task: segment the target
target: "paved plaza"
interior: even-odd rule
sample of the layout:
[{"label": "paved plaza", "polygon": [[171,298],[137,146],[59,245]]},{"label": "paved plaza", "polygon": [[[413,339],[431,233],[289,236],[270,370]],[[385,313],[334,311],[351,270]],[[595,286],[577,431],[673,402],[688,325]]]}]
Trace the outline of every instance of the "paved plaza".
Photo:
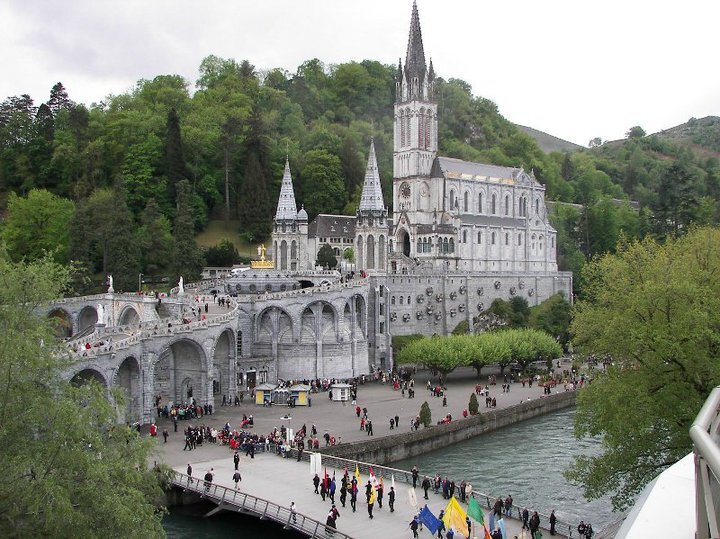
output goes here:
[{"label": "paved plaza", "polygon": [[[327,393],[314,393],[311,407],[257,406],[248,398],[239,406],[216,406],[213,415],[198,419],[178,422],[178,433],[173,432],[172,422],[162,418],[159,423],[159,433],[155,458],[184,473],[188,463],[192,463],[195,476],[202,476],[210,467],[214,468],[217,483],[230,487],[232,483],[233,468],[232,453],[227,446],[206,443],[192,451],[183,451],[184,443],[183,429],[188,425],[207,425],[221,429],[227,421],[237,430],[243,414],[254,416],[254,433],[267,434],[275,427],[288,426],[297,431],[304,423],[309,431],[314,423],[321,437],[326,430],[341,443],[367,439],[368,435],[362,430],[353,405],[330,401]],[[410,432],[410,420],[418,415],[421,404],[426,401],[430,404],[434,424],[448,413],[460,419],[478,380],[473,369],[459,369],[447,379],[447,407],[442,405],[442,398],[432,397],[426,389],[427,380],[438,381],[426,371],[420,371],[414,376],[416,393],[414,400],[387,384],[371,382],[358,386],[358,405],[368,409],[368,416],[373,422],[374,437],[398,433],[397,429],[390,430],[389,419],[397,414],[400,418],[399,432]],[[309,464],[279,457],[274,454],[257,453],[253,460],[240,451],[241,491],[288,506],[292,500],[298,505],[298,512],[324,522],[330,507],[329,501],[323,502],[313,492]],[[385,505],[381,511],[376,507],[374,520],[369,521],[362,487],[358,497],[357,513],[351,513],[349,502],[338,520],[338,530],[358,538],[374,536],[395,537],[412,536],[408,524],[417,510],[410,505],[408,485],[398,481],[396,485],[397,494],[396,511],[391,515]],[[535,384],[531,387],[515,382],[508,393],[502,393],[503,378],[497,375],[497,385],[490,387],[490,396],[495,397],[498,410],[528,399],[542,398],[543,388]],[[431,495],[428,505],[436,516],[446,503],[441,495]],[[508,519],[508,531],[510,538],[520,534],[519,523]],[[493,370],[489,368],[480,381],[484,387]],[[168,443],[164,445],[161,434],[166,427],[169,432]],[[479,397],[480,409],[485,411],[485,398]],[[422,502],[422,490],[417,488],[418,502]],[[562,384],[552,391],[564,391]],[[560,368],[570,368],[570,363],[564,363]],[[385,478],[387,494],[390,478]],[[344,471],[336,470],[338,480]],[[363,486],[368,479],[363,475]],[[284,419],[287,414],[293,419]]]}]

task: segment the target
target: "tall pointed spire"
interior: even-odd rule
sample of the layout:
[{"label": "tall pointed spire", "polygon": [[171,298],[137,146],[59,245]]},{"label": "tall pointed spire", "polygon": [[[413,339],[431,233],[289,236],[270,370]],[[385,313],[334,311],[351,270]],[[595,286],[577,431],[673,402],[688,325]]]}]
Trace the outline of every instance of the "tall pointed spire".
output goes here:
[{"label": "tall pointed spire", "polygon": [[359,208],[359,211],[375,210],[380,211],[384,210],[384,203],[374,144],[374,140],[371,140],[370,150]]},{"label": "tall pointed spire", "polygon": [[405,72],[406,78],[409,84],[416,77],[420,85],[423,83],[426,72],[426,67],[419,16],[416,1],[414,0],[413,4],[405,66]]},{"label": "tall pointed spire", "polygon": [[289,164],[289,160],[286,156],[286,161],[279,198],[275,218],[275,220],[295,220],[297,216],[297,209]]}]

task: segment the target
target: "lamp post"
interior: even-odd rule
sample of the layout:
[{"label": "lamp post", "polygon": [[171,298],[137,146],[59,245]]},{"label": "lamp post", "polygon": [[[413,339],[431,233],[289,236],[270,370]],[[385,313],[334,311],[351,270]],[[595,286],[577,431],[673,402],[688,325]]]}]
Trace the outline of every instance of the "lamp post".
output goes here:
[{"label": "lamp post", "polygon": [[142,280],[143,274],[141,273],[139,273],[138,282],[138,292],[141,292],[142,290]]}]

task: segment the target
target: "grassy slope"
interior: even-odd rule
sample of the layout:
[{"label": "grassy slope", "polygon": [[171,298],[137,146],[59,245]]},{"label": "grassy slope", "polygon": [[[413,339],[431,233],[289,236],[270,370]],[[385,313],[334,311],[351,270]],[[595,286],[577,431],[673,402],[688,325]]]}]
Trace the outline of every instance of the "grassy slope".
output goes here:
[{"label": "grassy slope", "polygon": [[225,220],[210,220],[205,230],[204,230],[196,236],[196,241],[199,246],[204,247],[211,247],[218,244],[222,239],[226,239],[233,243],[241,256],[254,257],[257,253],[257,246],[249,244],[245,239],[241,237],[239,230],[239,221],[235,220],[229,220],[226,225]]}]

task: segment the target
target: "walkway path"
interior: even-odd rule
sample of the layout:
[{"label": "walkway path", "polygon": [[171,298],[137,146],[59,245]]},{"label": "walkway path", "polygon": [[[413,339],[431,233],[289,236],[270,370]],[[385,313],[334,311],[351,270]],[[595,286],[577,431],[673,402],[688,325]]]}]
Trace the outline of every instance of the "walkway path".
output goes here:
[{"label": "walkway path", "polygon": [[[324,523],[331,506],[330,498],[323,502],[320,496],[315,494],[308,461],[298,462],[294,459],[285,459],[271,453],[258,453],[253,460],[241,453],[240,470],[242,477],[239,490],[289,508],[291,501],[296,502],[297,512]],[[420,509],[425,502],[435,516],[446,506],[447,501],[430,491],[428,501],[423,500],[423,490],[397,481],[395,486],[397,493],[394,513],[390,513],[387,503],[387,495],[390,485],[390,478],[384,477],[385,493],[382,510],[375,503],[373,520],[369,519],[365,499],[364,488],[360,488],[356,512],[352,513],[349,498],[344,509],[339,500],[339,482],[344,471],[327,467],[329,476],[335,475],[338,486],[336,505],[341,514],[337,522],[338,530],[356,539],[383,537],[391,538],[412,537],[409,523],[418,510],[410,504],[409,490],[414,490]],[[232,455],[225,446],[222,458],[206,461],[196,461],[193,465],[193,476],[202,477],[211,467],[214,471],[215,483],[234,489],[232,478],[234,471]],[[520,522],[506,518],[507,530],[510,538],[520,535]],[[178,472],[185,473],[187,464],[174,467]],[[368,476],[361,476],[363,486],[367,483]],[[420,537],[428,537],[430,532],[424,531]],[[476,536],[484,537],[476,531]]]}]

